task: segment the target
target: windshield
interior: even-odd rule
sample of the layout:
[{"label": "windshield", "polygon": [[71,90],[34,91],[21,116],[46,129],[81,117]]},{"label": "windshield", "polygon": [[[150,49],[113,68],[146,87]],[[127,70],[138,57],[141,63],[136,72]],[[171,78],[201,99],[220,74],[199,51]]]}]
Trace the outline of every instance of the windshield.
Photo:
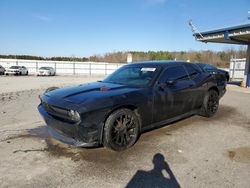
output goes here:
[{"label": "windshield", "polygon": [[126,66],[119,69],[102,81],[105,82],[114,83],[126,85],[138,86],[143,87],[149,85],[151,81],[152,81],[156,74],[156,69],[158,68],[151,66],[153,67],[135,66]]},{"label": "windshield", "polygon": [[22,67],[19,66],[11,66],[10,69],[18,69]]},{"label": "windshield", "polygon": [[48,67],[41,67],[40,70],[50,70],[52,68]]}]

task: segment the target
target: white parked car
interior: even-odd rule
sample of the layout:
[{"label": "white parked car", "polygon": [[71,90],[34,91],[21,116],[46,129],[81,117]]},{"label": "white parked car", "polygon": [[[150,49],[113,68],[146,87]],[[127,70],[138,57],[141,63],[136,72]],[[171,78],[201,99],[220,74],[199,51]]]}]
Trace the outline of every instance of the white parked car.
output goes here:
[{"label": "white parked car", "polygon": [[0,75],[4,75],[5,71],[5,68],[0,65]]},{"label": "white parked car", "polygon": [[40,67],[38,72],[37,75],[38,76],[53,76],[51,75],[55,76],[56,74],[55,69],[51,67]]},{"label": "white parked car", "polygon": [[9,74],[16,75],[28,75],[28,69],[24,66],[11,66],[11,67],[6,69],[5,74],[6,75],[11,75]]}]

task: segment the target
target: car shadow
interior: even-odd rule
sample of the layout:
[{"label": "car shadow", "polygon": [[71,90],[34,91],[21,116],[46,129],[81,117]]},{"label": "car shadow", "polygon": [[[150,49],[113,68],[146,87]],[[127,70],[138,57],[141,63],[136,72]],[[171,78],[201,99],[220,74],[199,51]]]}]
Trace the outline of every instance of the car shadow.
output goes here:
[{"label": "car shadow", "polygon": [[152,162],[154,166],[152,170],[148,171],[140,170],[138,170],[126,186],[126,188],[141,187],[147,187],[170,188],[168,187],[175,188],[180,188],[180,186],[177,180],[165,159],[163,155],[159,153],[158,153],[154,155]]},{"label": "car shadow", "polygon": [[167,127],[171,125],[173,125],[177,123],[182,122],[184,120],[186,120],[194,116],[197,116],[197,114],[193,114],[191,115],[187,115],[189,116],[182,117],[176,120],[172,121],[169,122],[164,124],[165,123],[161,124],[160,124],[154,127],[146,128],[145,130],[141,131],[141,133],[138,138],[138,140],[140,136],[145,133],[150,132],[154,130],[157,130],[162,128]]}]

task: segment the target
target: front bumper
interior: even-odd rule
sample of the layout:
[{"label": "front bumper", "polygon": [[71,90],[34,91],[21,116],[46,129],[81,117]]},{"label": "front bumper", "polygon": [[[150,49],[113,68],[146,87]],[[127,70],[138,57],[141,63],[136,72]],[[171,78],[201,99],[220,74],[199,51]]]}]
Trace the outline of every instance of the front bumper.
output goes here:
[{"label": "front bumper", "polygon": [[55,119],[54,117],[47,113],[47,112],[42,105],[38,105],[38,110],[45,121],[48,127],[48,131],[51,136],[56,139],[64,143],[78,147],[92,147],[100,145],[99,142],[98,130],[95,130],[85,127],[78,123],[73,124],[71,123],[67,123],[60,120]]},{"label": "front bumper", "polygon": [[49,76],[51,74],[48,72],[38,72],[38,74],[36,75],[41,76]]},{"label": "front bumper", "polygon": [[5,74],[9,74],[16,75],[20,74],[20,72],[10,72],[12,71],[8,72],[10,71],[5,71]]}]

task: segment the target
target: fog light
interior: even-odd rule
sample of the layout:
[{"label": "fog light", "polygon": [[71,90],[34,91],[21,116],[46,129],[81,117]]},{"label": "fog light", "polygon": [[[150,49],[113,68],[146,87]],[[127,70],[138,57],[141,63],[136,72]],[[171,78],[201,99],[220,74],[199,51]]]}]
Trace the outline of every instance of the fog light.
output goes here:
[{"label": "fog light", "polygon": [[70,118],[74,121],[80,121],[80,115],[77,111],[71,110],[70,109],[69,114]]}]

